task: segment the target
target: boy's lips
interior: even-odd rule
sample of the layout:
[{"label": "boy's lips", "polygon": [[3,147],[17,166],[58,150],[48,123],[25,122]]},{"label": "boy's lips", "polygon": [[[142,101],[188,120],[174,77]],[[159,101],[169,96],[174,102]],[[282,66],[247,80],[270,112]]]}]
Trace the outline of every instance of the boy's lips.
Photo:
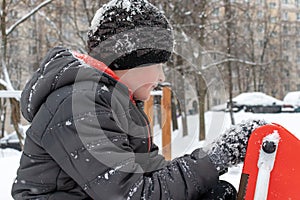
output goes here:
[{"label": "boy's lips", "polygon": [[157,85],[159,84],[154,84],[152,87],[153,89],[159,86]]}]

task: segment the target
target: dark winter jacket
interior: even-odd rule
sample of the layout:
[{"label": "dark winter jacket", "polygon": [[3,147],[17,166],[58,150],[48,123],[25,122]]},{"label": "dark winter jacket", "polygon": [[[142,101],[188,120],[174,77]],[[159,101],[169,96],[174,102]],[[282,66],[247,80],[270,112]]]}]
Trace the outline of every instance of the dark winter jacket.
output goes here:
[{"label": "dark winter jacket", "polygon": [[65,200],[88,199],[102,200],[145,199],[173,199],[177,200],[192,199],[199,199],[203,193],[207,192],[218,181],[218,175],[214,166],[200,149],[196,150],[191,154],[167,162],[158,152],[157,146],[152,143],[148,121],[140,105],[133,100],[127,87],[119,81],[115,75],[100,62],[96,62],[91,58],[77,54],[61,47],[57,47],[51,50],[42,62],[40,67],[27,84],[22,94],[21,102],[23,115],[32,124],[28,130],[23,153],[21,158],[16,180],[13,185],[12,192],[13,199],[61,199]]}]

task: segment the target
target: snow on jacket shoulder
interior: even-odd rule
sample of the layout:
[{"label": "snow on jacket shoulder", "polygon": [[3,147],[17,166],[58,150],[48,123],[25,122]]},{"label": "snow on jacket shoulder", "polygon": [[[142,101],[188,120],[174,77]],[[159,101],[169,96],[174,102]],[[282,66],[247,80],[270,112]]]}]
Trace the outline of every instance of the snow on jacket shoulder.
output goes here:
[{"label": "snow on jacket shoulder", "polygon": [[218,175],[214,166],[200,149],[195,150],[192,154],[177,158],[171,161],[166,161],[158,152],[157,146],[151,142],[148,121],[140,106],[132,101],[127,87],[108,74],[85,62],[69,50],[61,47],[56,47],[49,52],[41,64],[39,69],[27,84],[22,94],[21,105],[23,115],[32,124],[28,130],[23,153],[21,158],[16,180],[13,185],[12,192],[13,199],[93,199],[97,200],[140,199],[176,199],[181,200],[198,199],[217,182]]}]

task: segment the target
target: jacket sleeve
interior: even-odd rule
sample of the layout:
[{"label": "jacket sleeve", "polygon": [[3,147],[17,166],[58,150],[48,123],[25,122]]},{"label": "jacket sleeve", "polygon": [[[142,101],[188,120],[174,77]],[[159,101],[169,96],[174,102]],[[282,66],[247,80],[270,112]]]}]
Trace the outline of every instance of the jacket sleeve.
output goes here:
[{"label": "jacket sleeve", "polygon": [[[169,162],[163,160],[162,156],[158,155],[157,150],[150,152],[150,163],[165,163],[164,167],[157,169],[155,165],[149,166],[149,170],[145,171],[139,164],[135,162],[135,154],[131,148],[127,133],[120,126],[115,114],[108,105],[95,99],[95,92],[79,92],[73,94],[70,98],[65,100],[64,102],[55,113],[50,127],[41,140],[41,144],[66,173],[76,181],[91,198],[99,200],[136,199],[136,200],[145,199],[197,199],[211,188],[217,183],[218,177],[217,171],[206,155],[201,149],[195,150],[192,154],[183,156],[175,159]],[[71,117],[64,113],[72,113]]]}]

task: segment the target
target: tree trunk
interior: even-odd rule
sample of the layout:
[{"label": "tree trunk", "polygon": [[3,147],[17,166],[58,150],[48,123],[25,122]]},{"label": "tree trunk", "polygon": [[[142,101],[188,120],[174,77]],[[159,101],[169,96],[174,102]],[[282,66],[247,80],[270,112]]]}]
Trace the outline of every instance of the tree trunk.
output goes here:
[{"label": "tree trunk", "polygon": [[11,117],[13,125],[18,137],[21,148],[22,150],[24,145],[23,143],[24,137],[23,129],[20,124],[21,122],[20,105],[19,101],[18,101],[14,98],[10,98],[11,108],[12,112],[10,113],[12,114]]},{"label": "tree trunk", "polygon": [[[186,99],[185,92],[184,88],[181,92],[181,95],[180,95],[182,99],[181,108],[182,108],[181,113],[182,124],[182,128],[183,136],[187,136],[188,134],[187,118],[186,105],[185,101]],[[184,85],[184,80],[183,82],[183,87]]]},{"label": "tree trunk", "polygon": [[[7,114],[6,113],[7,109],[5,105],[5,102],[4,104],[3,102],[2,106],[1,110],[2,108],[1,119],[1,126],[2,124],[1,130],[2,134],[1,137],[4,137],[5,127],[5,123]],[[3,101],[6,102],[6,100]]]},{"label": "tree trunk", "polygon": [[207,87],[204,79],[202,75],[200,74],[199,73],[197,79],[199,83],[199,89],[198,87],[199,92],[198,96],[199,108],[199,140],[205,140],[206,136],[205,131],[205,98],[207,90]]},{"label": "tree trunk", "polygon": [[[231,55],[231,40],[232,22],[232,13],[230,0],[225,0],[225,8],[226,26],[227,44],[227,55]],[[235,124],[233,112],[233,102],[232,100],[233,96],[232,91],[233,93],[233,86],[232,73],[232,69],[231,62],[229,61],[227,62],[228,76],[228,83],[229,101],[229,110],[231,122],[231,124]]]}]

